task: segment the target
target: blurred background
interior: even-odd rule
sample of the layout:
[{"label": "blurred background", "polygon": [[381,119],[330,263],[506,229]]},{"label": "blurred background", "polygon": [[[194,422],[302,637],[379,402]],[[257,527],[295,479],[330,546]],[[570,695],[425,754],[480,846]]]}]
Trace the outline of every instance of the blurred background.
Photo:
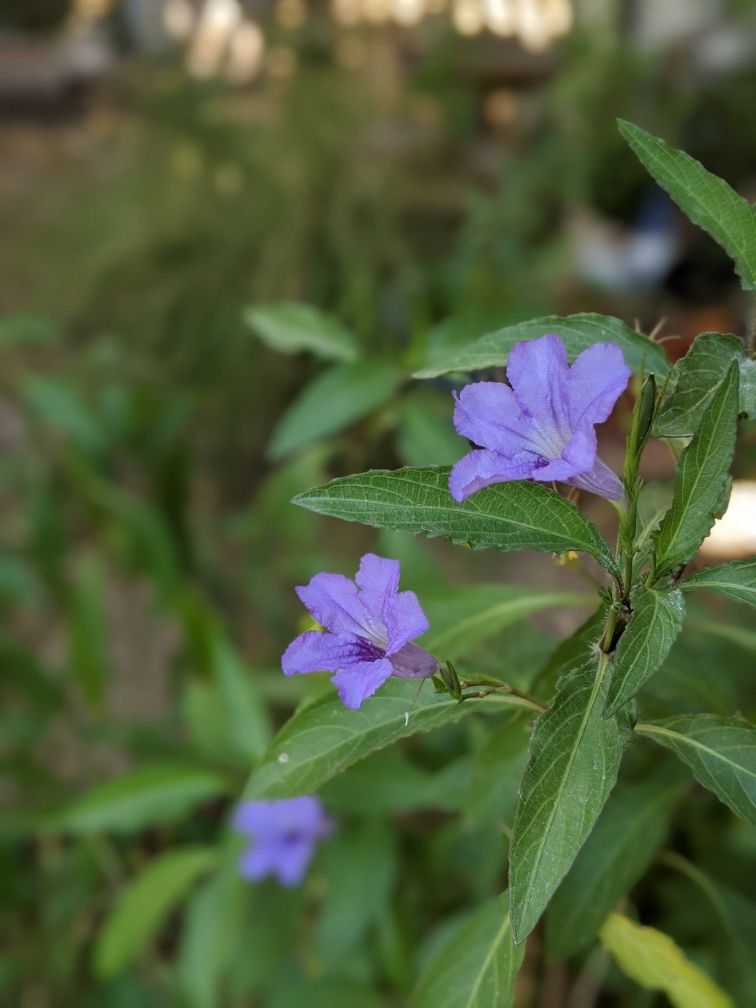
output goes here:
[{"label": "blurred background", "polygon": [[[314,684],[282,679],[278,656],[305,622],[292,588],[323,568],[352,574],[367,547],[403,560],[403,584],[431,601],[439,586],[481,582],[586,591],[580,572],[535,555],[490,556],[327,521],[287,504],[293,494],[333,476],[375,467],[452,462],[466,447],[452,432],[450,381],[414,382],[409,376],[438,350],[530,316],[598,310],[657,333],[675,360],[701,330],[748,333],[751,312],[726,256],[654,186],[616,132],[615,117],[628,118],[695,156],[751,200],[756,199],[756,3],[751,0],[172,0],[3,0],[0,11],[0,481],[2,487],[0,823],[0,1003],[27,1008],[152,1006],[302,1008],[404,1005],[425,947],[456,913],[501,886],[506,852],[497,823],[510,823],[515,791],[487,788],[478,763],[491,729],[476,723],[415,740],[323,793],[342,826],[300,892],[245,886],[236,876],[227,816],[272,733]],[[649,711],[689,708],[692,681],[705,711],[743,709],[756,638],[741,610],[701,600],[691,629],[649,691]],[[657,867],[644,906],[723,981],[745,984],[727,949],[711,946],[711,909],[685,873]],[[590,600],[534,616],[537,636],[505,629],[456,657],[529,686],[562,636],[588,616]],[[683,851],[712,870],[723,887],[742,883],[753,844],[718,804],[699,795],[678,823]],[[569,1001],[583,966],[542,963],[536,936],[524,970],[522,1005],[650,1005],[660,1003],[602,965],[606,993]],[[747,431],[735,475],[740,526],[708,544],[711,559],[751,555],[756,445]],[[102,943],[103,924],[137,877],[158,865],[145,891]],[[621,458],[630,399],[605,431],[607,458]],[[663,484],[674,464],[660,444],[650,447],[647,476]],[[594,520],[611,530],[611,509],[589,500]],[[742,898],[737,910],[753,924],[755,906]]]}]

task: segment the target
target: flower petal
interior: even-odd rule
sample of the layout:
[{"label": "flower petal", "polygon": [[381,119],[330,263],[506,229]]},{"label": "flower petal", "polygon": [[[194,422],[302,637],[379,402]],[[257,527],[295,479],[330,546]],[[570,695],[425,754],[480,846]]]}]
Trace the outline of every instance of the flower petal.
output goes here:
[{"label": "flower petal", "polygon": [[626,363],[620,346],[608,343],[600,343],[592,346],[581,353],[569,369],[567,377],[567,391],[570,421],[574,429],[584,423],[598,424],[607,419],[618,399],[625,390],[632,373]]},{"label": "flower petal", "polygon": [[377,690],[391,675],[393,670],[391,662],[385,658],[374,661],[367,661],[354,664],[339,670],[331,680],[337,688],[340,697],[345,706],[351,709],[358,709],[364,700],[374,694]]},{"label": "flower petal", "polygon": [[480,447],[495,451],[509,457],[528,446],[527,433],[530,426],[530,420],[523,417],[512,390],[501,382],[478,382],[467,385],[455,396],[454,425],[458,433]]},{"label": "flower petal", "polygon": [[596,458],[597,444],[595,431],[592,425],[586,425],[575,433],[565,446],[560,457],[535,470],[533,474],[534,479],[545,482],[552,481],[568,482],[573,476],[591,470]]},{"label": "flower petal", "polygon": [[384,624],[384,611],[397,594],[400,576],[400,564],[398,560],[385,558],[369,553],[363,556],[355,579],[361,600],[370,616],[379,624]]},{"label": "flower petal", "polygon": [[567,479],[567,483],[610,500],[621,500],[624,491],[622,483],[615,473],[597,456],[593,466],[589,471],[581,473]]},{"label": "flower petal", "polygon": [[531,424],[530,437],[546,458],[558,458],[571,433],[566,386],[568,367],[566,351],[562,340],[554,334],[547,334],[540,338],[515,344],[509,354],[507,365],[507,375],[520,409]]},{"label": "flower petal", "polygon": [[291,888],[300,884],[303,880],[313,856],[315,848],[315,838],[305,835],[290,839],[281,844],[277,855],[275,868],[272,873],[277,876],[282,885]]},{"label": "flower petal", "polygon": [[354,581],[339,574],[331,573],[318,573],[312,577],[308,585],[295,588],[298,596],[318,623],[335,633],[349,633],[365,636],[370,621]]},{"label": "flower petal", "polygon": [[291,642],[282,656],[281,667],[285,675],[308,673],[320,671],[333,671],[352,662],[365,660],[365,649],[354,637],[347,635],[338,635],[328,632],[306,631]]},{"label": "flower petal", "polygon": [[514,459],[509,459],[495,452],[484,450],[474,450],[458,461],[453,467],[449,476],[449,489],[453,498],[460,502],[487,486],[497,483],[530,478],[539,460],[532,452],[521,451]]},{"label": "flower petal", "polygon": [[405,591],[397,594],[387,605],[385,615],[385,622],[388,635],[388,643],[385,654],[390,657],[403,648],[405,644],[429,630],[429,624],[428,620],[415,593],[411,591]]},{"label": "flower petal", "polygon": [[434,674],[439,669],[439,662],[434,656],[424,649],[412,643],[408,643],[400,650],[391,656],[391,662],[393,669],[393,674],[398,677],[407,679],[426,678]]}]

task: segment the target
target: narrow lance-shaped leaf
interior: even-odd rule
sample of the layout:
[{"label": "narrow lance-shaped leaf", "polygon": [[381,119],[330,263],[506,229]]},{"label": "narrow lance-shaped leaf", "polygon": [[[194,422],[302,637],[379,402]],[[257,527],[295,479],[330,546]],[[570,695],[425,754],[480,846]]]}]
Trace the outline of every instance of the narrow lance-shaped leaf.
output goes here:
[{"label": "narrow lance-shaped leaf", "polygon": [[507,898],[507,893],[482,905],[449,938],[427,964],[410,999],[410,1008],[512,1008],[514,1001],[514,983],[524,957],[524,946],[515,946],[512,940]]},{"label": "narrow lance-shaped leaf", "polygon": [[738,716],[727,718],[709,714],[694,715],[682,715],[636,725],[635,730],[670,749],[691,768],[699,783],[710,790],[736,814],[756,825],[756,728]]},{"label": "narrow lance-shaped leaf", "polygon": [[722,503],[735,444],[738,403],[738,366],[733,362],[717,389],[703,415],[697,432],[682,453],[676,473],[672,506],[663,518],[654,542],[654,572],[657,580],[682,565],[692,557],[710,530]]},{"label": "narrow lance-shaped leaf", "polygon": [[690,961],[672,938],[658,930],[640,925],[621,914],[612,913],[601,930],[601,942],[625,974],[646,989],[664,991],[674,1008],[734,1008],[731,999],[711,978]]},{"label": "narrow lance-shaped leaf", "polygon": [[284,302],[276,304],[254,306],[247,309],[244,316],[246,322],[266,345],[279,352],[290,353],[309,351],[320,357],[350,362],[356,360],[359,349],[352,334],[336,320],[310,305],[294,302]]},{"label": "narrow lance-shaped leaf", "polygon": [[652,371],[661,377],[669,371],[669,364],[662,348],[642,334],[630,328],[618,319],[591,313],[583,313],[565,317],[547,316],[508,326],[473,340],[467,345],[444,350],[430,356],[425,367],[415,372],[414,378],[432,378],[448,372],[469,372],[504,366],[509,352],[516,343],[537,338],[547,333],[557,334],[564,343],[570,360],[589,347],[598,342],[614,343],[620,346],[628,364],[636,373]]},{"label": "narrow lance-shaped leaf", "polygon": [[756,606],[756,557],[748,560],[719,565],[697,572],[680,584],[683,591],[711,590],[734,600]]},{"label": "narrow lance-shaped leaf", "polygon": [[417,682],[393,680],[387,683],[357,711],[346,709],[339,699],[330,694],[295,713],[277,735],[262,762],[252,773],[245,792],[248,798],[291,797],[317,790],[325,782],[360,759],[404,737],[452,723],[476,711],[508,711],[531,706],[525,701],[507,695],[460,703],[444,695],[435,694],[427,683],[419,694]]},{"label": "narrow lance-shaped leaf", "polygon": [[554,897],[546,913],[546,944],[549,957],[557,960],[571,956],[591,946],[603,922],[623,896],[627,894],[642,876],[665,840],[673,812],[681,793],[681,785],[655,780],[643,784],[617,788],[610,798],[596,825]]},{"label": "narrow lance-shaped leaf", "polygon": [[607,714],[612,714],[631,699],[641,688],[662,666],[674,642],[682,628],[685,611],[684,597],[679,589],[648,589],[641,585],[637,587],[632,596],[633,612],[629,623],[621,636],[612,661],[613,671],[608,693]]},{"label": "narrow lance-shaped leaf", "polygon": [[627,121],[618,120],[619,130],[636,155],[654,178],[668,193],[690,220],[709,233],[734,261],[744,289],[756,291],[756,210],[723,180],[705,169],[699,162],[684,152],[670,147],[664,142]]},{"label": "narrow lance-shaped leaf", "polygon": [[570,867],[591,830],[614,786],[624,746],[630,734],[624,714],[606,719],[604,714],[609,674],[609,662],[602,656],[585,669],[570,674],[562,680],[553,706],[536,721],[531,741],[529,762],[522,781],[510,853],[510,893],[513,930],[516,942],[523,940],[535,926],[553,893]]},{"label": "narrow lance-shaped leaf", "polygon": [[295,497],[293,502],[322,514],[375,526],[450,538],[451,542],[468,544],[474,548],[495,547],[505,551],[529,548],[551,552],[582,551],[590,553],[607,569],[616,569],[610,549],[593,524],[567,500],[544,486],[525,482],[510,482],[486,488],[461,504],[455,503],[448,490],[449,467],[432,467],[420,469],[377,470],[338,479]]}]

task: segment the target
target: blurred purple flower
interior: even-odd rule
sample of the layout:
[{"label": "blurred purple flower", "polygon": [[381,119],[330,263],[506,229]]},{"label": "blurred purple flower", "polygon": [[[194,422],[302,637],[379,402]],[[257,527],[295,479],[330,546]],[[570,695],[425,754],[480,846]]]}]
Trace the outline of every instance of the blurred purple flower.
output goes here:
[{"label": "blurred purple flower", "polygon": [[392,675],[402,678],[425,678],[434,674],[439,663],[430,653],[410,642],[427,630],[429,623],[414,592],[399,590],[400,562],[366,553],[362,558],[355,581],[335,573],[317,573],[306,586],[296,587],[297,594],[314,618],[326,631],[307,631],[292,641],[282,657],[282,671],[288,675],[326,670],[335,672],[332,679],[344,704],[355,710]]},{"label": "blurred purple flower", "polygon": [[540,338],[515,344],[509,355],[507,373],[509,385],[498,382],[477,382],[464,387],[456,398],[454,421],[457,432],[479,446],[456,463],[449,476],[449,492],[459,503],[488,485],[515,480],[561,481],[613,500],[621,499],[624,488],[616,475],[597,455],[595,425],[606,420],[632,375],[617,344],[597,343],[582,352],[570,367],[562,339],[550,333]]},{"label": "blurred purple flower", "polygon": [[334,828],[333,822],[325,813],[319,800],[311,795],[287,799],[243,802],[236,808],[232,822],[233,828],[251,840],[251,844],[239,860],[239,871],[244,880],[257,881],[273,875],[286,887],[292,887],[301,883],[319,841],[330,835]]}]

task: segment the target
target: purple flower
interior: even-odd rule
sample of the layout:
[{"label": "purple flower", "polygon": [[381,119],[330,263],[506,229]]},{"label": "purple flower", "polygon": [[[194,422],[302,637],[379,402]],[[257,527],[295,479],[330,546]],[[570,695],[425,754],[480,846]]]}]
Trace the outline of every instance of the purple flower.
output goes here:
[{"label": "purple flower", "polygon": [[306,586],[296,587],[297,594],[317,622],[326,628],[326,632],[308,631],[293,640],[282,657],[282,671],[288,675],[326,670],[335,672],[332,679],[344,704],[355,710],[392,675],[402,678],[425,678],[434,674],[439,664],[431,654],[410,642],[427,630],[429,623],[414,592],[399,590],[400,562],[366,553],[362,558],[355,580],[333,573],[317,573]]},{"label": "purple flower", "polygon": [[288,799],[244,802],[237,806],[232,823],[234,829],[252,841],[240,860],[238,868],[243,879],[258,881],[269,876],[277,877],[283,886],[292,887],[301,883],[314,853],[317,843],[333,831],[334,824],[325,813],[319,800],[311,795]]},{"label": "purple flower", "polygon": [[613,500],[622,498],[623,486],[612,470],[598,457],[595,425],[606,420],[632,375],[617,344],[597,343],[582,352],[570,367],[562,339],[550,333],[540,338],[515,344],[509,355],[507,371],[509,385],[496,382],[478,382],[464,387],[456,398],[454,421],[457,432],[479,446],[454,465],[449,478],[450,493],[459,503],[488,485],[515,480],[561,481]]}]

